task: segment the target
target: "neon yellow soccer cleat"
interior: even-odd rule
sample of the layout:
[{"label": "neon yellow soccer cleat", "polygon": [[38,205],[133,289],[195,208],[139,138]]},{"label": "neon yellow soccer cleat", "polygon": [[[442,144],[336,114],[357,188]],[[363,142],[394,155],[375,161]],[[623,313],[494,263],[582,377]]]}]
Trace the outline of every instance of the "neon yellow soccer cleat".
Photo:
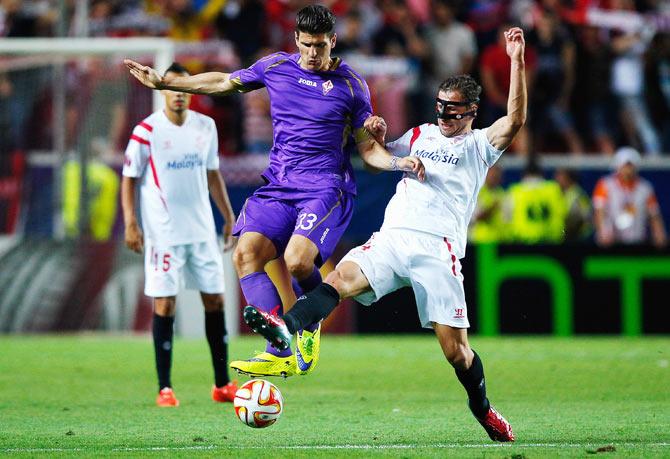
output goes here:
[{"label": "neon yellow soccer cleat", "polygon": [[318,364],[320,348],[320,341],[321,323],[319,323],[317,330],[313,332],[302,330],[297,332],[297,341],[295,354],[296,368],[296,372],[301,375],[307,374],[313,371]]},{"label": "neon yellow soccer cleat", "polygon": [[263,352],[247,360],[238,360],[231,362],[229,366],[234,370],[242,374],[248,375],[252,377],[263,376],[272,376],[289,377],[296,374],[296,360],[293,355],[286,357],[279,357],[267,352]]}]

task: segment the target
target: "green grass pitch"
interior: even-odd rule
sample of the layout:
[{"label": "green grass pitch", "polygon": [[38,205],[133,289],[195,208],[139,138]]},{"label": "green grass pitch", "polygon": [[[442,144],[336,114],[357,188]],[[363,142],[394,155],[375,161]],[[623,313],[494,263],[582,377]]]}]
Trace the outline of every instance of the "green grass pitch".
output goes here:
[{"label": "green grass pitch", "polygon": [[[533,337],[472,338],[472,345],[483,356],[490,399],[514,426],[517,442],[504,445],[492,443],[467,410],[464,392],[442,355],[433,336],[323,336],[320,366],[312,375],[272,380],[281,389],[285,403],[282,419],[267,429],[250,429],[236,419],[231,404],[215,404],[209,399],[212,377],[206,340],[178,340],[175,344],[172,381],[182,406],[175,409],[154,407],[156,389],[150,337],[81,335],[57,337],[0,337],[0,456],[21,457],[120,456],[149,457],[519,457],[587,457],[591,454],[610,457],[670,457],[670,337],[656,337],[633,339],[615,337],[562,339]],[[234,339],[230,347],[232,357],[245,358],[264,344],[256,336]]]}]

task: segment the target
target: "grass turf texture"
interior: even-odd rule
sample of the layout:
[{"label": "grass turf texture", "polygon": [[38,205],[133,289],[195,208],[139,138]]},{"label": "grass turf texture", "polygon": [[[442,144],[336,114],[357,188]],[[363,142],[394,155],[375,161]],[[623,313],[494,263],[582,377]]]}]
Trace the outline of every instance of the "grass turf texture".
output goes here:
[{"label": "grass turf texture", "polygon": [[[436,339],[429,335],[417,336],[323,337],[320,367],[312,375],[286,379],[268,378],[281,389],[285,403],[282,419],[267,429],[250,429],[237,420],[231,404],[216,404],[210,400],[212,376],[206,340],[179,340],[174,344],[173,385],[182,405],[175,409],[154,407],[156,387],[150,338],[85,335],[57,337],[0,337],[0,455],[61,457],[65,456],[260,457],[264,456],[307,457],[337,456],[360,457],[526,457],[585,456],[612,445],[616,451],[596,453],[605,456],[670,457],[670,338],[527,338],[471,339],[484,362],[490,399],[514,426],[518,441],[510,445],[493,444],[466,408],[465,393],[440,352]],[[263,345],[257,337],[233,339],[230,348],[233,358],[245,358]]]}]

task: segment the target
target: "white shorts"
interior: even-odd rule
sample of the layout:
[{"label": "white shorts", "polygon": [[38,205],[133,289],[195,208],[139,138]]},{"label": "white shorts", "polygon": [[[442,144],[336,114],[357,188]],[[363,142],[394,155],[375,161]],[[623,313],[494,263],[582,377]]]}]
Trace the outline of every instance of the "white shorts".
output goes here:
[{"label": "white shorts", "polygon": [[387,294],[403,287],[410,286],[414,291],[420,322],[424,328],[432,328],[432,322],[458,328],[469,328],[460,260],[452,253],[451,242],[446,238],[409,230],[386,230],[375,233],[364,245],[352,249],[340,262],[350,261],[358,264],[373,289],[354,298],[363,305],[369,305]]},{"label": "white shorts", "polygon": [[223,263],[221,249],[217,240],[213,239],[205,242],[163,247],[154,245],[150,240],[145,240],[145,295],[152,297],[159,297],[176,296],[180,289],[184,287],[206,293],[215,294],[224,292],[224,284]]}]

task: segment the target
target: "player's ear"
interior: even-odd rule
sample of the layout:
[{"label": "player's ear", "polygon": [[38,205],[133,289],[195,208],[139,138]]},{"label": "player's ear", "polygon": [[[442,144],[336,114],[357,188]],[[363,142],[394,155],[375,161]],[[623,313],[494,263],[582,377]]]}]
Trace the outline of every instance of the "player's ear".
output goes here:
[{"label": "player's ear", "polygon": [[299,33],[298,31],[294,31],[294,36],[296,45],[299,45]]},{"label": "player's ear", "polygon": [[335,48],[337,39],[337,34],[335,33],[334,32],[331,38],[330,37],[331,41],[331,48]]}]

